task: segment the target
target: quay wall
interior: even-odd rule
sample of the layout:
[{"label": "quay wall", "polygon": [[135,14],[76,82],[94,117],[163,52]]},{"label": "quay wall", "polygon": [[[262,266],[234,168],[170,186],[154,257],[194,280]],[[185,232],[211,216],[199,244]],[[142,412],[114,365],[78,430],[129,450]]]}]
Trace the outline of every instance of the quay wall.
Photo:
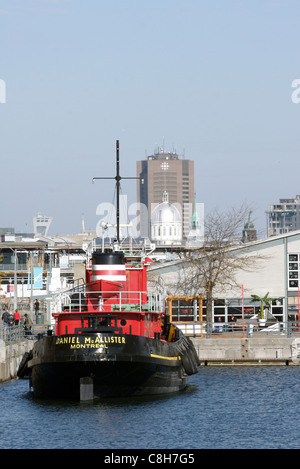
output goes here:
[{"label": "quay wall", "polygon": [[33,344],[33,340],[25,340],[18,343],[13,344],[5,345],[4,341],[0,340],[0,383],[17,377],[17,371],[20,363],[25,352],[29,352],[32,348]]},{"label": "quay wall", "polygon": [[210,338],[190,337],[194,345],[202,365],[294,365],[298,364],[297,353],[297,339],[273,335],[275,336],[268,336],[244,338],[240,337],[235,338],[231,337],[212,337]]}]

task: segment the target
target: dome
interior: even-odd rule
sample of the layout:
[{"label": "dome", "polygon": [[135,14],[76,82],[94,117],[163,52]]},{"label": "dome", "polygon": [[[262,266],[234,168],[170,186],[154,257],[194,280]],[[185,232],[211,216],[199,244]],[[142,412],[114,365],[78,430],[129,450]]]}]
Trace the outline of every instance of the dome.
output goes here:
[{"label": "dome", "polygon": [[165,191],[163,194],[163,199],[162,203],[157,206],[153,211],[151,215],[151,239],[162,244],[179,244],[182,238],[182,233],[181,216],[179,210],[173,205],[169,203],[168,199],[168,195]]},{"label": "dome", "polygon": [[151,215],[151,223],[180,223],[181,225],[181,217],[179,212],[177,208],[173,205],[169,203],[168,199],[168,195],[165,191],[163,194],[163,199],[162,203],[157,206],[153,211]]},{"label": "dome", "polygon": [[181,218],[179,212],[176,207],[175,207],[169,203],[162,202],[159,206],[156,207],[152,213],[151,218],[151,222],[156,223],[181,223]]}]

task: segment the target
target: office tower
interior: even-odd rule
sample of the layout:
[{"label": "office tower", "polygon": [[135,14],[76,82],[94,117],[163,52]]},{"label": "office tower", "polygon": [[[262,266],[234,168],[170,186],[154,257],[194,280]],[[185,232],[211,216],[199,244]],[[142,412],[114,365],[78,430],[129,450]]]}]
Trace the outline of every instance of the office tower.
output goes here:
[{"label": "office tower", "polygon": [[137,176],[143,179],[143,183],[139,179],[137,190],[137,199],[145,210],[141,209],[141,214],[140,233],[142,237],[150,237],[150,226],[151,214],[156,207],[163,202],[164,198],[167,193],[168,202],[176,207],[180,214],[182,226],[182,236],[183,242],[187,238],[190,228],[191,219],[193,211],[194,193],[194,163],[192,160],[180,159],[177,153],[173,152],[166,152],[164,148],[160,148],[145,160],[137,162]]}]

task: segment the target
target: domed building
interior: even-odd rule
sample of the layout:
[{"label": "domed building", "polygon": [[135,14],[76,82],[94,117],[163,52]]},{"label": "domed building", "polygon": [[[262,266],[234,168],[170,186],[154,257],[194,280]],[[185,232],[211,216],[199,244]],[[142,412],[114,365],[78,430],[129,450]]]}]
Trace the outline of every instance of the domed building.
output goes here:
[{"label": "domed building", "polygon": [[164,190],[161,203],[155,207],[151,214],[151,220],[150,224],[151,234],[151,240],[159,245],[180,245],[182,241],[182,225],[181,216],[179,211],[176,206],[169,203],[168,193]]}]

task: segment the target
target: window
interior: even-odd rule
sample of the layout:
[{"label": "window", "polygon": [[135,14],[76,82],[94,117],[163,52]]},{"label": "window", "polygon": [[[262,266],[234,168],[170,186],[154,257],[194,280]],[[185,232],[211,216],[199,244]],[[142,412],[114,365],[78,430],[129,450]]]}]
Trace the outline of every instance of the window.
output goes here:
[{"label": "window", "polygon": [[[185,322],[194,321],[194,309],[193,302],[187,302],[183,300],[174,300],[172,306],[172,320],[174,321],[178,321]],[[198,320],[198,315],[197,318]]]},{"label": "window", "polygon": [[299,285],[299,269],[300,255],[296,254],[292,253],[294,254],[288,254],[288,286],[289,290],[293,290],[298,289]]}]

